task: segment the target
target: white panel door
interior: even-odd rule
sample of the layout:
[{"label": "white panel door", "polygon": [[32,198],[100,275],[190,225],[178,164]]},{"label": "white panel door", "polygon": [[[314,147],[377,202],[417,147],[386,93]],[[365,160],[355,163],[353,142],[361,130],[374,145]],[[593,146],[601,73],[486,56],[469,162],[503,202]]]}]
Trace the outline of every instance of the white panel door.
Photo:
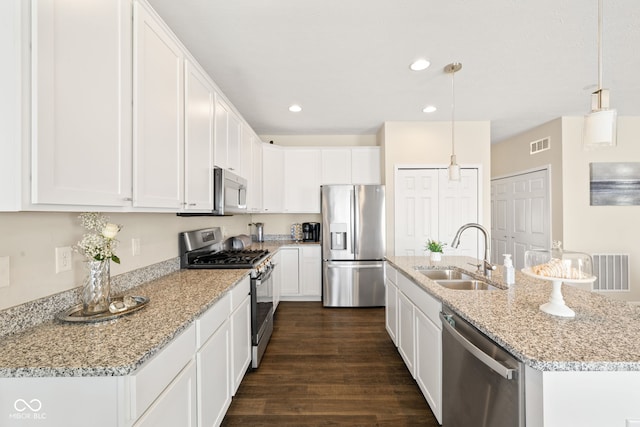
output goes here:
[{"label": "white panel door", "polygon": [[491,233],[492,245],[492,260],[497,261],[502,254],[511,253],[507,248],[508,242],[508,227],[507,223],[508,213],[508,186],[506,182],[493,181],[491,187],[491,205],[492,229]]},{"label": "white panel door", "polygon": [[213,147],[214,91],[204,74],[188,60],[185,63],[185,185],[183,211],[211,211],[213,207]]},{"label": "white panel door", "polygon": [[398,169],[395,180],[395,256],[419,256],[424,255],[424,247],[428,239],[438,239],[438,194],[439,190],[437,169]]},{"label": "white panel door", "polygon": [[32,1],[32,83],[32,203],[98,206],[129,206],[131,202],[131,8],[129,0],[97,0],[88,2]]},{"label": "white panel door", "polygon": [[449,181],[447,169],[439,169],[439,193],[438,208],[439,228],[438,239],[446,244],[445,253],[469,256],[480,259],[484,257],[483,239],[479,240],[478,231],[474,229],[468,229],[462,234],[459,247],[455,250],[449,247],[458,229],[465,223],[478,223],[478,169],[461,168],[461,181]]},{"label": "white panel door", "polygon": [[139,207],[180,209],[183,198],[184,181],[184,134],[183,123],[184,117],[183,52],[172,36],[141,4],[136,2],[134,8],[134,172],[133,190],[134,194],[134,206]]},{"label": "white panel door", "polygon": [[520,269],[524,267],[524,257],[526,250],[537,248],[549,249],[551,237],[550,220],[551,220],[548,169],[536,171],[499,179],[492,180],[492,217],[496,220],[492,224],[492,236],[494,248],[492,256],[493,261],[502,260],[502,254],[508,253],[512,255],[515,268]]},{"label": "white panel door", "polygon": [[[466,223],[478,221],[479,206],[478,201],[478,170],[474,168],[462,168],[460,182],[449,182],[446,169],[428,168],[430,169],[398,169],[396,173],[395,186],[395,255],[400,256],[422,256],[427,239],[438,240],[449,245],[459,227]],[[483,255],[483,248],[478,248],[478,232],[474,229],[464,231],[459,248],[454,250],[448,246],[445,247],[445,253],[478,257]]]}]

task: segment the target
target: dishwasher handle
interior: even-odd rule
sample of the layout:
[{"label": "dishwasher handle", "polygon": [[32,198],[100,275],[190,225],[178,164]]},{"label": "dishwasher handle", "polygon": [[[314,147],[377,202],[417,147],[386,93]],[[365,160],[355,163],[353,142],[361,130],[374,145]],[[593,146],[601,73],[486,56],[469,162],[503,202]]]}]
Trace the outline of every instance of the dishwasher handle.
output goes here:
[{"label": "dishwasher handle", "polygon": [[491,357],[476,346],[456,330],[452,324],[453,320],[451,315],[446,315],[441,312],[439,315],[443,325],[460,344],[476,358],[488,367],[503,377],[509,380],[514,379],[514,374],[517,370],[504,365],[499,361]]}]

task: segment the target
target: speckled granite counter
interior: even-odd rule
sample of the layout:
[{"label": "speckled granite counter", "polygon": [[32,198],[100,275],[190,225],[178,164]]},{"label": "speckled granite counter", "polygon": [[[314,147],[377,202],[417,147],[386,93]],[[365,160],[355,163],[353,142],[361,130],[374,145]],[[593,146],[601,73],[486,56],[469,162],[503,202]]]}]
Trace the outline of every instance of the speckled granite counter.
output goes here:
[{"label": "speckled granite counter", "polygon": [[0,377],[88,376],[118,376],[130,374],[178,335],[249,272],[245,270],[180,270],[129,290],[125,294],[150,297],[150,303],[143,309],[115,320],[91,324],[70,324],[51,320],[13,335],[3,337],[0,346]]},{"label": "speckled granite counter", "polygon": [[[548,282],[535,279],[516,271],[516,284],[506,290],[490,291],[464,291],[445,289],[414,269],[418,265],[440,268],[455,266],[464,270],[474,270],[468,263],[472,259],[461,257],[443,257],[443,261],[432,264],[427,257],[402,257],[388,256],[388,261],[396,268],[455,311],[500,345],[532,368],[542,371],[640,371],[640,309],[629,304],[563,284],[562,291],[566,304],[576,312],[576,318],[562,318],[549,315],[539,310],[539,306],[549,300],[552,285]],[[499,265],[491,281],[501,287],[507,288],[502,279],[502,271]]]}]

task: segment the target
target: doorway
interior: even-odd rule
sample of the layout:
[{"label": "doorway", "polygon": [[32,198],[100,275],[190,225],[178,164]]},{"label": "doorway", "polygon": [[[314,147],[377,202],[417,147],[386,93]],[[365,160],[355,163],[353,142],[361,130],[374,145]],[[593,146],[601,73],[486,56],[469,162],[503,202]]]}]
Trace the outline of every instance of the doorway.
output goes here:
[{"label": "doorway", "polygon": [[531,249],[551,249],[551,221],[549,167],[538,170],[525,172],[507,177],[503,177],[491,180],[491,216],[492,260],[497,263],[501,260],[503,254],[512,254],[515,269],[524,268],[524,261],[525,251]]},{"label": "doorway", "polygon": [[461,168],[461,179],[458,183],[449,181],[447,168],[420,168],[398,167],[395,174],[395,256],[424,256],[427,239],[437,240],[447,244],[444,249],[445,255],[463,255],[477,258],[480,249],[477,230],[471,230],[463,234],[459,248],[455,250],[449,246],[459,227],[466,223],[479,221],[480,208],[478,183],[480,181],[478,168]]}]

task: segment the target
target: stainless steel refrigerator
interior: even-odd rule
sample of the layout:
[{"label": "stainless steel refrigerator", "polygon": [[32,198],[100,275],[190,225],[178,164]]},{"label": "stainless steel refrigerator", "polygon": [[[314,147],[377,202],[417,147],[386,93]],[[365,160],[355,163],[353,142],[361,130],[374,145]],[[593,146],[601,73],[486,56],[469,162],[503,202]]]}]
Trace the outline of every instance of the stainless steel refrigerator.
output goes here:
[{"label": "stainless steel refrigerator", "polygon": [[322,241],[322,256],[323,306],[331,307],[385,306],[384,272],[385,240],[385,188],[381,185],[326,185],[321,187]]}]

